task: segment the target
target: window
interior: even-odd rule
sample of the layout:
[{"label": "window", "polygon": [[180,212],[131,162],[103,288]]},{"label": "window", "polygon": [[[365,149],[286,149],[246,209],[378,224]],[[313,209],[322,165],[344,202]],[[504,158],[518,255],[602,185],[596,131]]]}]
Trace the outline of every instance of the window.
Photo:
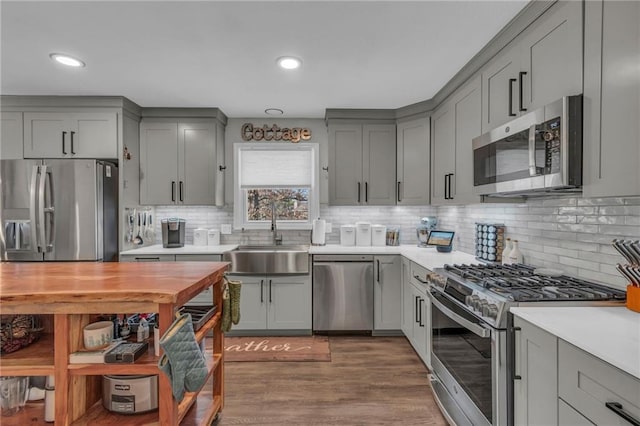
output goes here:
[{"label": "window", "polygon": [[235,183],[234,210],[234,227],[249,229],[270,229],[272,213],[275,211],[278,229],[310,229],[313,218],[319,216],[318,174],[318,144],[309,143],[299,144],[269,143],[234,143]]}]

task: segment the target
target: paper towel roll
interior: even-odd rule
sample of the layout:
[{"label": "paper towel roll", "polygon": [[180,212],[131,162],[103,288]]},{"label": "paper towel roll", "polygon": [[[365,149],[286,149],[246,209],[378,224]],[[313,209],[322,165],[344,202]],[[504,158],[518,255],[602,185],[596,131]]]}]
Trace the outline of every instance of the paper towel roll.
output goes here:
[{"label": "paper towel roll", "polygon": [[313,221],[312,228],[312,245],[324,245],[325,243],[326,221],[321,219],[317,219]]}]

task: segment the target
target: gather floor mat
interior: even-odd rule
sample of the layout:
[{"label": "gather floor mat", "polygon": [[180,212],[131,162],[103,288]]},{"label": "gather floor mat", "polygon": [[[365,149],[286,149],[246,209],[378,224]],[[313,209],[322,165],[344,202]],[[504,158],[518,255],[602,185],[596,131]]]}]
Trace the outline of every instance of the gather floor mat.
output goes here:
[{"label": "gather floor mat", "polygon": [[225,362],[246,361],[331,361],[331,357],[328,336],[279,337],[225,337],[224,343],[225,349]]}]

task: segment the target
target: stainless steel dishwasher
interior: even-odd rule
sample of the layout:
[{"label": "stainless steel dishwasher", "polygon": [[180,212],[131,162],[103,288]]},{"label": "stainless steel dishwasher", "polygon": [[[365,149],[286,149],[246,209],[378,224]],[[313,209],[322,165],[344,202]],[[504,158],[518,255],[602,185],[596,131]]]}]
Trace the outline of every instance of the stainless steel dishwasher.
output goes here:
[{"label": "stainless steel dishwasher", "polygon": [[373,255],[313,255],[313,331],[371,331],[373,327],[374,284],[373,269]]}]

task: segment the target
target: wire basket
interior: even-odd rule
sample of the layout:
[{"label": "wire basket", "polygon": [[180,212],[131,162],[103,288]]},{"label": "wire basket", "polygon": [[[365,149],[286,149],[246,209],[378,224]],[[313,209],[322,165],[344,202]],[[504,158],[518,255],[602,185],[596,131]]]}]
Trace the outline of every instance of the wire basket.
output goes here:
[{"label": "wire basket", "polygon": [[29,345],[38,340],[43,330],[41,318],[36,315],[0,315],[0,353],[9,353],[14,352]]}]

